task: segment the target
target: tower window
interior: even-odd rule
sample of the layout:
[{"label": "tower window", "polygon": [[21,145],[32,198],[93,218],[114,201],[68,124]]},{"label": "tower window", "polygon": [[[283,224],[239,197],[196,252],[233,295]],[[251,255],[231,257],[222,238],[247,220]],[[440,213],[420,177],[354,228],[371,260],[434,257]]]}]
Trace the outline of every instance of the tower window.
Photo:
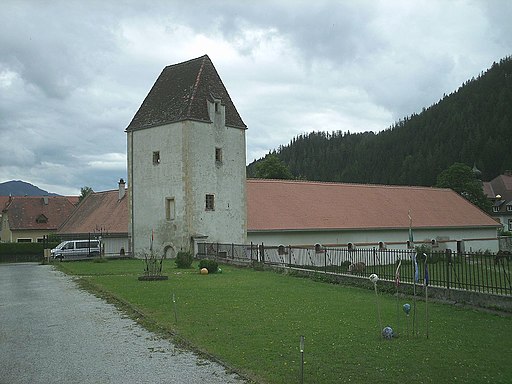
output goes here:
[{"label": "tower window", "polygon": [[174,198],[166,198],[165,203],[166,216],[166,220],[170,221],[175,219],[175,202]]},{"label": "tower window", "polygon": [[222,148],[215,147],[215,160],[217,163],[221,163],[222,161]]},{"label": "tower window", "polygon": [[154,151],[153,154],[153,163],[154,165],[158,165],[160,162],[160,152],[158,151]]},{"label": "tower window", "polygon": [[205,204],[205,209],[208,210],[214,210],[214,195],[212,194],[208,194],[206,195]]}]

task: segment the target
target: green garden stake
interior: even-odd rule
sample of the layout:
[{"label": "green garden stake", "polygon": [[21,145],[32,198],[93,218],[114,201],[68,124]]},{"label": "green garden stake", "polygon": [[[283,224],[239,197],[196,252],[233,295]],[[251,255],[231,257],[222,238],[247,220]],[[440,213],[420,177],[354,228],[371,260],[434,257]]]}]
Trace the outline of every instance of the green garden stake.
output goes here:
[{"label": "green garden stake", "polygon": [[300,380],[301,384],[305,383],[304,382],[304,336],[300,336],[300,344],[301,362],[300,376],[301,378]]}]

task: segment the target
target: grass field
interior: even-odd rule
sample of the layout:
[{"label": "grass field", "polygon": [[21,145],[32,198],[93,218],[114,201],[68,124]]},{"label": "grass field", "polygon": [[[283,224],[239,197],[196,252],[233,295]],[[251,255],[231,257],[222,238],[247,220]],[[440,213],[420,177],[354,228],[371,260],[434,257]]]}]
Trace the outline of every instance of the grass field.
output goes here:
[{"label": "grass field", "polygon": [[[413,304],[412,298],[400,299],[398,313],[396,297],[386,294],[375,295],[375,291],[320,282],[281,274],[222,266],[223,274],[200,275],[197,269],[179,270],[169,261],[165,262],[164,271],[170,278],[166,281],[145,282],[136,280],[145,267],[142,260],[118,260],[105,263],[83,262],[62,263],[58,265],[63,271],[80,276],[86,285],[129,303],[148,318],[159,328],[176,334],[178,339],[187,340],[195,349],[208,353],[258,383],[298,383],[300,378],[300,361],[299,342],[301,334],[305,336],[304,365],[304,383],[408,383],[512,383],[512,318],[448,305],[428,302],[430,338],[426,338],[425,302],[418,300],[416,314],[416,335],[412,335],[412,312],[408,320],[401,309],[403,303]],[[380,337],[379,308],[383,327],[389,324],[400,335],[396,339],[386,340]],[[173,294],[176,300],[175,307],[172,301]]]}]

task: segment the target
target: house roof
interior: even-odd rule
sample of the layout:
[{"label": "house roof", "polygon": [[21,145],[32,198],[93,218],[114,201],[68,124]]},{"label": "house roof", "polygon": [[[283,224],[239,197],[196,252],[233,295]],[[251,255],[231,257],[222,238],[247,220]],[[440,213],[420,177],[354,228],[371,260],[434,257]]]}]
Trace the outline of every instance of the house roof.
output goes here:
[{"label": "house roof", "polygon": [[2,211],[7,213],[9,222],[9,226],[11,230],[56,230],[61,225],[63,221],[67,219],[76,207],[70,201],[68,197],[58,196],[26,196],[28,197],[13,196]]},{"label": "house roof", "polygon": [[494,198],[498,195],[500,195],[504,198],[508,200],[512,200],[512,174],[509,170],[506,174],[499,175],[489,182],[484,183],[484,194],[485,192],[489,198]]},{"label": "house roof", "polygon": [[99,192],[93,192],[87,195],[78,206],[71,216],[61,226],[58,231],[60,233],[91,233],[101,231],[111,234],[124,234],[128,232],[128,199],[126,193],[123,198],[119,201],[119,190],[114,190]]},{"label": "house roof", "polygon": [[125,131],[148,128],[185,120],[195,120],[210,122],[207,104],[207,100],[219,99],[225,107],[225,125],[246,129],[246,127],[235,107],[222,81],[209,57],[205,55],[198,58],[165,67]]},{"label": "house roof", "polygon": [[499,175],[489,182],[483,183],[483,190],[487,197],[494,200],[493,209],[493,213],[508,213],[508,206],[512,205],[512,171],[506,171],[505,174]]},{"label": "house roof", "polygon": [[388,229],[409,228],[409,209],[413,228],[495,227],[499,225],[494,219],[456,193],[449,189],[418,187],[372,185],[272,180],[247,179],[248,231],[289,230],[338,230],[361,229]]},{"label": "house roof", "polygon": [[9,201],[9,196],[0,196],[0,214],[2,211],[7,205]]}]

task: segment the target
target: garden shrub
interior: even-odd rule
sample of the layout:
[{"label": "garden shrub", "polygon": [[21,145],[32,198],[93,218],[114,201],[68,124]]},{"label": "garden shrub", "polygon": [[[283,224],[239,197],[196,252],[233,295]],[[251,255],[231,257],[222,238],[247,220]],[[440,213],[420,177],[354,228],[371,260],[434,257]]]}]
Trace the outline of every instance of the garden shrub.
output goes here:
[{"label": "garden shrub", "polygon": [[191,252],[187,251],[179,251],[176,256],[175,263],[177,267],[178,268],[182,269],[186,269],[191,268],[193,260],[193,257]]},{"label": "garden shrub", "polygon": [[351,262],[352,261],[346,260],[341,263],[341,270],[344,271],[348,271],[348,269],[351,263]]},{"label": "garden shrub", "polygon": [[208,271],[208,273],[216,273],[218,270],[218,264],[216,261],[207,259],[204,259],[199,262],[199,269],[206,268]]},{"label": "garden shrub", "polygon": [[[44,250],[44,243],[16,243],[12,242],[10,243],[0,243],[0,262],[39,262],[43,260]],[[50,244],[46,247],[55,247],[55,244]]]},{"label": "garden shrub", "polygon": [[264,262],[253,260],[252,259],[251,265],[254,270],[259,271],[264,271],[265,269],[265,267]]}]

